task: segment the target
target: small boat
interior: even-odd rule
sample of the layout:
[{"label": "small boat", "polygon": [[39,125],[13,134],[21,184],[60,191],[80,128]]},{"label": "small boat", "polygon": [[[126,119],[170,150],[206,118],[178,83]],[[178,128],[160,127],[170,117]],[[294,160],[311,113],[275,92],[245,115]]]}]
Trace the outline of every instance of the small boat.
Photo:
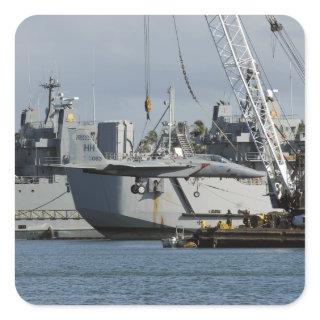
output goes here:
[{"label": "small boat", "polygon": [[175,236],[172,236],[168,238],[164,239],[161,240],[163,245],[163,248],[172,248],[183,247],[186,243],[185,235],[184,232],[184,228],[180,226],[176,226],[176,232]]},{"label": "small boat", "polygon": [[173,248],[177,247],[177,238],[174,236],[164,239],[160,240],[162,241],[163,248]]}]

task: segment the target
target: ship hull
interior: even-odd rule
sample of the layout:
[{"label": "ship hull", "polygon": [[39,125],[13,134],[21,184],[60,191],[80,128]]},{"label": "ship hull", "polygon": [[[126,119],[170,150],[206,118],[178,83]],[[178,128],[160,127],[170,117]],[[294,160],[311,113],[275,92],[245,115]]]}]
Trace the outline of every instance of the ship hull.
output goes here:
[{"label": "ship hull", "polygon": [[171,180],[163,179],[163,193],[147,192],[141,195],[131,193],[130,188],[134,182],[134,178],[128,177],[119,177],[85,173],[81,169],[69,168],[67,172],[76,208],[87,221],[106,237],[112,239],[159,239],[172,234],[177,226],[185,227],[186,232],[191,232],[199,228],[199,220],[203,219],[213,227],[220,221],[226,222],[231,218],[233,226],[238,226],[243,223],[243,216],[238,210],[249,210],[251,214],[273,211],[267,192],[267,188],[265,178],[258,184],[246,183],[233,179],[205,178],[200,180],[198,190],[201,197],[194,197],[194,192],[197,187],[192,180],[179,179],[180,184],[189,201],[194,213],[187,211],[183,200]]},{"label": "ship hull", "polygon": [[15,239],[73,239],[104,238],[104,236],[92,227],[79,213],[76,209],[70,190],[66,187],[67,179],[66,175],[56,175],[55,180],[50,182],[46,179],[41,179],[36,183],[15,183]]}]

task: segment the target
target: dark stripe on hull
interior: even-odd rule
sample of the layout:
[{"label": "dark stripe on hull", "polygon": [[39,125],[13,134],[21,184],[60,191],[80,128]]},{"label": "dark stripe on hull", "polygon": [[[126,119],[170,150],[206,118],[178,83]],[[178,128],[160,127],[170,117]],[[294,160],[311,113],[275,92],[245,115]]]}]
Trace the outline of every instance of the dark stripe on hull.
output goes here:
[{"label": "dark stripe on hull", "polygon": [[[96,229],[108,239],[115,240],[159,240],[170,237],[175,235],[175,228],[164,227],[160,228],[136,228],[114,227],[97,227]],[[185,230],[185,234],[192,234],[192,230]]]}]

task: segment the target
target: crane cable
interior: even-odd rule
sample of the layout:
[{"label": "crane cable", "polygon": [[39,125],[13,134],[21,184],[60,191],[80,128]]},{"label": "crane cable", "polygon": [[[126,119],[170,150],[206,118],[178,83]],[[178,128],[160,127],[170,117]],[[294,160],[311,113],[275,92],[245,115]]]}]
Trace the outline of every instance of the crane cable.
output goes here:
[{"label": "crane cable", "polygon": [[305,75],[304,60],[302,56],[282,24],[278,22],[275,16],[271,15],[266,15],[266,18],[270,25],[271,30],[274,36],[274,40],[277,40],[280,44],[284,52],[292,63],[295,68],[297,73],[303,82],[304,84],[305,79]]},{"label": "crane cable", "polygon": [[34,211],[39,209],[46,205],[48,205],[48,204],[53,202],[58,199],[64,195],[68,193],[68,191],[66,191],[57,196],[47,202],[42,204],[39,206],[35,208],[31,209],[31,211]]},{"label": "crane cable", "polygon": [[[206,108],[208,108],[201,105],[191,86],[188,75],[186,71],[181,49],[179,37],[176,23],[174,14],[173,16],[173,20],[176,38],[180,63],[180,65],[186,85],[193,99],[202,110],[204,112],[208,115],[211,116]],[[224,132],[216,122],[212,119],[212,122],[214,125],[225,138],[227,141],[235,151],[237,153],[244,159],[246,158],[240,153],[239,152],[235,146]]]},{"label": "crane cable", "polygon": [[147,120],[150,120],[150,114],[152,106],[150,95],[150,49],[149,28],[149,16],[144,16],[144,49],[145,69],[145,101],[144,106],[145,104],[145,110],[147,114]]},{"label": "crane cable", "polygon": [[139,149],[143,138],[149,121],[151,122],[150,115],[151,110],[152,106],[150,95],[150,54],[149,23],[149,16],[144,16],[144,59],[145,75],[144,73],[145,81],[145,101],[144,103],[146,115],[146,119],[141,135],[138,146],[137,146],[135,151],[136,153]]},{"label": "crane cable", "polygon": [[[259,56],[256,51],[252,41],[242,20],[240,16],[239,18],[243,27],[243,29],[253,51],[255,57],[261,70],[259,71],[262,71],[260,79],[264,87],[266,88],[266,84],[263,79],[262,76],[263,75],[266,81],[268,86],[271,88],[273,88],[265,70],[259,58]],[[291,125],[281,104],[280,103],[278,98],[276,94],[274,94],[274,97],[279,106],[283,116],[284,120],[287,124],[289,129],[294,136],[294,133],[291,127]],[[281,119],[279,117],[279,123],[282,125]],[[286,143],[287,142],[289,141],[285,139]]]}]

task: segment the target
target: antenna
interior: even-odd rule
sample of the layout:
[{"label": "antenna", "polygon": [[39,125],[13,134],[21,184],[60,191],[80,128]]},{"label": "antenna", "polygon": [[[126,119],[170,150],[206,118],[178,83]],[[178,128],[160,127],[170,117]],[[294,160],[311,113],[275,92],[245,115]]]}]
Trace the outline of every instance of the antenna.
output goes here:
[{"label": "antenna", "polygon": [[168,90],[169,98],[169,143],[168,150],[170,155],[171,151],[171,146],[172,130],[172,126],[174,123],[174,117],[175,99],[175,90],[173,85],[172,84]]},{"label": "antenna", "polygon": [[93,124],[95,124],[95,47],[93,47],[92,56],[92,91],[93,107]]},{"label": "antenna", "polygon": [[[57,63],[57,61],[54,57],[53,62],[53,69],[54,69],[56,73],[57,81],[59,81],[60,77],[60,70]],[[52,73],[54,74],[54,70]]]},{"label": "antenna", "polygon": [[47,121],[51,112],[51,107],[53,99],[52,96],[54,89],[60,87],[60,85],[51,75],[48,83],[43,83],[39,85],[42,87],[48,90],[49,94],[48,95],[48,108],[45,121],[45,124],[47,124]]},{"label": "antenna", "polygon": [[290,60],[290,77],[289,75],[290,79],[290,101],[291,115],[291,119],[293,119],[293,101],[292,86],[292,64]]},{"label": "antenna", "polygon": [[29,107],[31,107],[31,75],[30,58],[30,53],[29,48],[28,46],[27,52],[27,56],[28,72],[28,79],[29,95]]},{"label": "antenna", "polygon": [[37,100],[37,108],[38,118],[38,122],[40,122],[40,100],[39,95],[38,93]]}]

